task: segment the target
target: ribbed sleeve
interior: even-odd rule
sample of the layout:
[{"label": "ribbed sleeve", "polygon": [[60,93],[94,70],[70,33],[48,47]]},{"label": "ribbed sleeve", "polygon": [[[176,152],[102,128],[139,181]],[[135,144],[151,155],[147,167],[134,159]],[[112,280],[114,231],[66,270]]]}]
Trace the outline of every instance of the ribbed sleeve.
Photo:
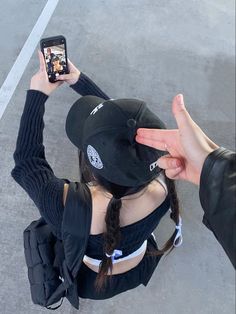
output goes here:
[{"label": "ribbed sleeve", "polygon": [[81,72],[80,75],[79,80],[74,84],[69,86],[78,93],[83,96],[87,95],[91,95],[95,96],[100,97],[106,100],[110,99],[110,97],[109,97],[96,85],[85,73]]},{"label": "ribbed sleeve", "polygon": [[64,207],[63,204],[63,193],[65,180],[57,178],[45,158],[45,151],[43,143],[43,134],[44,124],[43,117],[45,110],[45,103],[48,97],[46,94],[33,90],[28,90],[23,113],[21,118],[14,156],[15,166],[11,172],[12,176],[15,180],[28,194],[38,208],[42,217],[50,224],[56,236],[61,237],[61,225]]}]

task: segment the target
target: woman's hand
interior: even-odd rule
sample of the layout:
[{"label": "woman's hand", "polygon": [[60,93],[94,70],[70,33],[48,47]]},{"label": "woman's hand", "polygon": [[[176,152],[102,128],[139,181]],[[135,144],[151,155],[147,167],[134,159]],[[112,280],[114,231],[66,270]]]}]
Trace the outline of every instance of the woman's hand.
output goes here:
[{"label": "woman's hand", "polygon": [[62,84],[64,82],[58,81],[54,83],[49,82],[48,75],[47,76],[46,66],[43,54],[41,51],[38,51],[40,66],[39,70],[31,79],[30,89],[36,90],[40,91],[49,96],[56,88]]},{"label": "woman's hand", "polygon": [[80,71],[76,68],[74,64],[68,59],[69,72],[71,72],[68,74],[60,75],[57,79],[61,81],[65,81],[66,82],[70,85],[72,85],[76,83],[79,79],[80,75]]},{"label": "woman's hand", "polygon": [[205,160],[209,153],[210,153],[219,147],[207,137],[205,133],[200,128],[192,119],[186,109],[184,104],[183,95],[180,94],[174,97],[172,107],[172,111],[178,125],[178,129],[169,130],[151,129],[141,128],[137,130],[136,142],[153,147],[157,149],[170,152],[169,154],[161,157],[158,160],[159,167],[165,169],[166,176],[172,179],[182,179],[193,183],[199,185],[202,168]]}]

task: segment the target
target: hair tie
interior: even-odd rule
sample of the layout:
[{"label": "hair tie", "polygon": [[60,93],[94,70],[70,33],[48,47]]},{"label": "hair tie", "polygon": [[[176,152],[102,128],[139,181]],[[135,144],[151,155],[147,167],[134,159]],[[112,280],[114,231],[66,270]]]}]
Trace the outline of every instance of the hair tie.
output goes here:
[{"label": "hair tie", "polygon": [[114,260],[114,258],[122,256],[123,252],[122,254],[122,250],[116,250],[116,249],[111,253],[113,254],[109,254],[105,253],[105,254],[108,258],[112,257],[112,263]]},{"label": "hair tie", "polygon": [[114,196],[113,197],[114,199],[118,201],[120,200],[120,197],[118,198]]}]

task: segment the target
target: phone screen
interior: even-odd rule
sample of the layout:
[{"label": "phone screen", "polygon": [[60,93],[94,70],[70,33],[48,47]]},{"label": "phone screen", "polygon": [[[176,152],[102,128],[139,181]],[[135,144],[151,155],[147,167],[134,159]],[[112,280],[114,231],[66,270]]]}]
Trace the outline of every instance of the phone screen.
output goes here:
[{"label": "phone screen", "polygon": [[54,45],[45,47],[45,45],[44,44],[43,51],[44,55],[46,64],[46,68],[48,75],[50,81],[55,81],[59,75],[67,73],[67,64],[66,59],[65,44],[57,44],[59,45]]}]

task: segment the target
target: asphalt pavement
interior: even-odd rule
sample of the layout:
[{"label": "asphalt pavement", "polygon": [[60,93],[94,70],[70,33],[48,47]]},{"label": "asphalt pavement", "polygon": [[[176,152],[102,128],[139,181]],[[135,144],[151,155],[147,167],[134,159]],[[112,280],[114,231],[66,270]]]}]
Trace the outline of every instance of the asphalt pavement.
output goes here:
[{"label": "asphalt pavement", "polygon": [[[31,77],[38,69],[37,50],[38,44],[34,45],[34,39],[38,42],[40,38],[61,34],[67,38],[68,55],[72,62],[93,79],[111,98],[139,98],[145,100],[153,111],[171,128],[177,127],[171,112],[171,99],[178,93],[183,93],[186,105],[192,117],[212,140],[221,146],[235,150],[235,27],[234,1],[208,0],[199,1],[101,0],[74,1],[70,0],[51,1],[41,0],[0,1],[1,56],[0,91],[3,96],[1,105],[6,107],[0,122],[0,169],[3,180],[0,189],[0,246],[1,250],[0,269],[1,282],[0,295],[0,312],[4,314],[45,314],[47,310],[33,304],[31,300],[23,249],[23,231],[29,223],[39,217],[39,212],[32,201],[9,175],[14,166],[13,157],[20,119]],[[176,314],[233,314],[235,309],[235,287],[233,267],[212,233],[202,223],[203,211],[199,202],[198,187],[184,182],[177,182],[178,193],[182,210],[184,243],[167,257],[162,259],[147,287],[142,286],[107,300],[97,301],[81,299],[80,314]],[[64,125],[67,111],[79,96],[65,84],[52,94],[46,103],[44,141],[47,159],[57,176],[76,181],[78,177],[78,163],[76,150],[66,137]],[[173,223],[166,216],[155,232],[159,244],[164,243],[173,230]],[[77,313],[65,299],[62,306],[56,313]],[[35,30],[36,22],[43,12],[44,17]],[[46,14],[52,12],[46,23]],[[53,9],[45,5],[56,5]]]}]

